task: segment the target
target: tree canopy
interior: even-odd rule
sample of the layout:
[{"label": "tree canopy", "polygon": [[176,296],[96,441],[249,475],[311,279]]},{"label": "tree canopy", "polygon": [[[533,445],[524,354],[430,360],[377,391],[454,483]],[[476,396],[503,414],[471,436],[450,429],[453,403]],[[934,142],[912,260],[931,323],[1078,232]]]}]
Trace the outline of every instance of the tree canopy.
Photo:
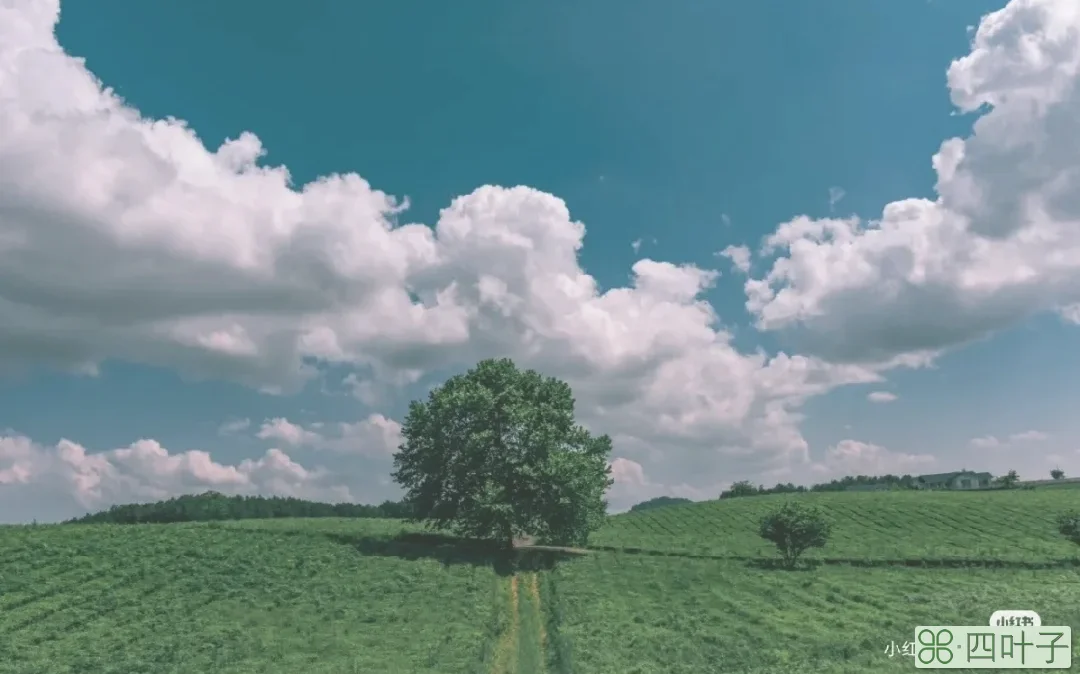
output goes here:
[{"label": "tree canopy", "polygon": [[406,490],[405,502],[416,519],[436,528],[471,537],[494,539],[510,546],[515,538],[531,536],[553,544],[582,544],[602,522],[606,509],[605,492],[611,484],[609,460],[612,444],[608,435],[593,436],[574,420],[574,399],[569,385],[531,370],[519,370],[510,359],[485,360],[464,374],[455,376],[430,392],[426,401],[412,401],[401,431],[404,439],[394,458],[394,480]]}]

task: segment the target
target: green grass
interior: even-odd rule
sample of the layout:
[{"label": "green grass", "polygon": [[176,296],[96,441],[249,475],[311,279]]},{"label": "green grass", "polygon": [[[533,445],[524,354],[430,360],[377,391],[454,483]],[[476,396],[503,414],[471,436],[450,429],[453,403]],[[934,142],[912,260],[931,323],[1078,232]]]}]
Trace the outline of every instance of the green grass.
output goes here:
[{"label": "green grass", "polygon": [[843,560],[956,562],[960,560],[1047,563],[1076,558],[1078,547],[1057,535],[1053,518],[1059,510],[1080,506],[1080,495],[1069,489],[988,491],[965,493],[897,491],[758,496],[667,507],[612,517],[608,525],[590,539],[593,546],[623,549],[627,548],[729,558],[772,556],[775,549],[757,536],[757,522],[765,511],[789,497],[821,506],[833,522],[835,530],[825,550],[811,552],[811,556]]},{"label": "green grass", "polygon": [[[582,672],[620,674],[724,672],[782,674],[789,672],[849,674],[914,670],[910,657],[884,655],[888,643],[910,641],[919,624],[986,624],[993,610],[1012,608],[1036,609],[1046,624],[1070,625],[1080,633],[1080,548],[1056,535],[1054,514],[1080,504],[1080,497],[1070,489],[965,492],[868,492],[762,496],[669,507],[616,516],[593,539],[593,545],[609,552],[559,567],[552,574],[562,599],[562,633],[573,646],[574,663]],[[766,570],[761,563],[775,557],[775,549],[756,535],[760,516],[788,498],[819,505],[835,525],[828,546],[807,556],[818,563],[799,571]],[[1075,642],[1073,660],[1080,660],[1080,642]]]},{"label": "green grass", "polygon": [[[1069,625],[1080,632],[1080,575],[1070,570],[866,568],[824,566],[808,571],[783,572],[753,569],[740,562],[620,554],[616,553],[561,565],[552,573],[562,596],[564,617],[562,632],[573,645],[575,671],[597,674],[699,674],[706,672],[781,674],[793,673],[856,674],[914,671],[913,658],[884,654],[889,643],[911,641],[917,624],[986,624],[994,609],[1030,608],[1038,611],[1046,625]],[[1080,655],[1074,643],[1074,662]]]},{"label": "green grass", "polygon": [[[592,539],[593,552],[578,557],[539,553],[510,558],[483,546],[417,534],[418,529],[387,520],[254,520],[209,524],[0,527],[0,674],[333,673],[603,674],[702,673],[752,674],[897,672],[915,669],[909,657],[884,655],[888,643],[910,641],[916,624],[984,624],[995,609],[1035,609],[1047,624],[1068,624],[1080,634],[1080,548],[1055,535],[1054,514],[1080,505],[1080,493],[1072,489],[1027,490],[963,493],[875,492],[754,497],[663,508],[613,517]],[[835,535],[804,570],[783,571],[766,568],[775,552],[756,536],[757,518],[787,497],[819,504],[833,521]]]},{"label": "green grass", "polygon": [[490,565],[459,563],[446,565],[434,558],[404,559],[395,555],[361,554],[354,547],[325,535],[390,534],[387,524],[376,521],[286,521],[240,522],[218,527],[205,525],[57,526],[0,529],[0,671],[23,674],[72,672],[129,674],[202,673],[282,673],[473,672],[488,632],[493,584],[499,579]]}]

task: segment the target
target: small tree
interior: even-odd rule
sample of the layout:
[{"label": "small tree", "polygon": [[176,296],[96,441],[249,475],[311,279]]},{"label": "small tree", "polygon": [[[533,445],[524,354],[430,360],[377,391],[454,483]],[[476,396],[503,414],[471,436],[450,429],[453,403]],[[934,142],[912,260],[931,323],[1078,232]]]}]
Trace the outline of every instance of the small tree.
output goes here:
[{"label": "small tree", "polygon": [[997,483],[1004,488],[1009,489],[1015,487],[1019,479],[1017,471],[1011,469],[1007,474],[997,478]]},{"label": "small tree", "polygon": [[1061,535],[1080,546],[1080,514],[1076,511],[1067,511],[1059,515],[1057,519],[1058,530]]},{"label": "small tree", "polygon": [[1060,480],[1064,478],[1065,474],[1063,470],[1059,468],[1056,468],[1050,471],[1051,478],[1055,480]]},{"label": "small tree", "polygon": [[809,548],[823,548],[831,531],[831,525],[822,512],[816,507],[790,501],[783,504],[768,514],[760,521],[759,534],[762,538],[775,544],[785,566],[789,568],[794,567],[801,555]]}]

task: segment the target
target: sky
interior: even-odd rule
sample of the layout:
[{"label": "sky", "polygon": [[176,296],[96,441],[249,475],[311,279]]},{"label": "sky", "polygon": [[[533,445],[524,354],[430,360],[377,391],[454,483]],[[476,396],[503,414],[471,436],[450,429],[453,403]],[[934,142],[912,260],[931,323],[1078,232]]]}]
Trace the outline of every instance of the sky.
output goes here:
[{"label": "sky", "polygon": [[1016,469],[1024,480],[1080,472],[1080,351],[1080,5],[1073,0],[691,3],[624,0],[347,3],[329,0],[144,3],[0,0],[0,522],[52,521],[122,503],[208,490],[372,503],[401,496],[389,476],[407,403],[484,358],[501,356],[571,383],[581,424],[613,438],[611,510],[661,495],[709,500],[734,481],[811,483],[846,475]]}]

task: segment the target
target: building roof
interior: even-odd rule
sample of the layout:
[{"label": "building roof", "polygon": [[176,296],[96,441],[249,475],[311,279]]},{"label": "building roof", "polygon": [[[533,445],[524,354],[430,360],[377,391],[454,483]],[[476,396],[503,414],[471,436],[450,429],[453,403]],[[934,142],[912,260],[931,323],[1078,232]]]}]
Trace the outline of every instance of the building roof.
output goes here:
[{"label": "building roof", "polygon": [[958,476],[973,477],[981,479],[986,478],[992,478],[991,474],[987,472],[978,472],[966,471],[955,471],[946,473],[922,475],[917,478],[919,482],[930,484],[948,483]]}]

